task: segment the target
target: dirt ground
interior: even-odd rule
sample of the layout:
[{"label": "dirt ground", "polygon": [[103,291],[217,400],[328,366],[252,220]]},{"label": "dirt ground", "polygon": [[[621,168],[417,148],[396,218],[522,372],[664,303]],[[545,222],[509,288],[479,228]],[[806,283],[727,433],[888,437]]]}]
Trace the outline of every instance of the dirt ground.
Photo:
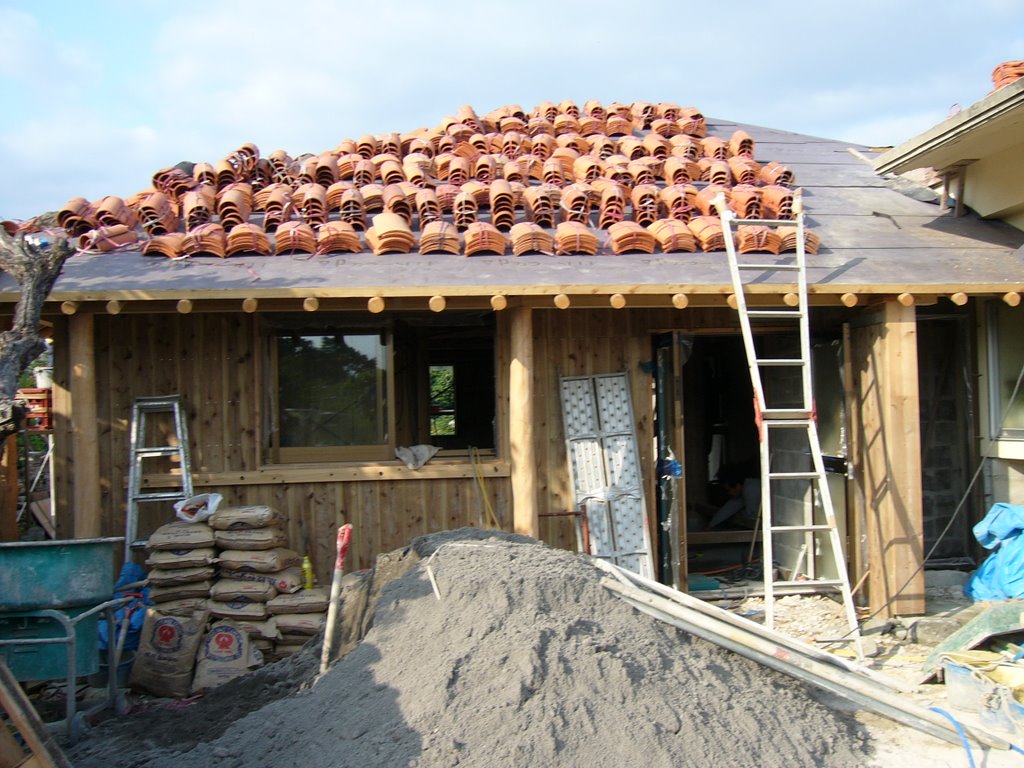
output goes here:
[{"label": "dirt ground", "polygon": [[[373,628],[357,648],[318,679],[319,649],[315,640],[301,653],[237,679],[190,703],[136,698],[137,711],[92,727],[68,755],[77,768],[196,768],[215,764],[222,768],[301,765],[305,768],[353,766],[498,766],[502,765],[673,766],[879,766],[967,766],[966,750],[857,710],[844,702],[634,611],[599,584],[600,572],[578,556],[518,537],[464,530],[413,542],[423,561],[382,591]],[[807,633],[829,632],[827,598],[802,598],[783,607],[783,613],[798,615]],[[973,749],[976,764],[994,767],[1024,764],[1022,754]]]}]

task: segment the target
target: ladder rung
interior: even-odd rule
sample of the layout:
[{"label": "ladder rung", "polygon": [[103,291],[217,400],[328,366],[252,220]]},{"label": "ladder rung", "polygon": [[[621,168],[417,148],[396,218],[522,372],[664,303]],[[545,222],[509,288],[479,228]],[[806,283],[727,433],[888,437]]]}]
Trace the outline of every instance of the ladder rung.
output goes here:
[{"label": "ladder rung", "polygon": [[187,498],[180,490],[176,492],[160,492],[142,493],[136,494],[132,497],[132,501],[136,502],[143,501],[156,501],[179,500]]},{"label": "ladder rung", "polygon": [[754,318],[776,318],[799,319],[805,315],[800,309],[784,310],[755,310],[747,309],[747,316]]},{"label": "ladder rung", "polygon": [[810,588],[824,586],[831,586],[840,587],[844,585],[843,581],[836,579],[807,579],[801,580],[780,581],[774,581],[771,583],[773,588],[778,587],[806,587]]},{"label": "ladder rung", "polygon": [[766,408],[761,411],[761,417],[766,420],[773,419],[803,420],[810,421],[812,417],[812,412],[808,410],[796,408],[791,409],[781,408]]},{"label": "ladder rung", "polygon": [[787,263],[780,264],[774,263],[737,263],[737,268],[743,270],[769,270],[792,271],[799,271],[801,267],[797,264]]},{"label": "ladder rung", "polygon": [[819,473],[811,471],[806,472],[769,472],[768,477],[772,480],[803,480],[818,479],[822,477]]},{"label": "ladder rung", "polygon": [[737,219],[732,219],[732,224],[745,225],[761,225],[784,226],[798,226],[798,221],[795,219]]},{"label": "ladder rung", "polygon": [[157,446],[153,447],[143,447],[135,449],[135,458],[149,458],[175,455],[181,453],[182,449],[180,446]]},{"label": "ladder rung", "polygon": [[813,525],[781,526],[771,526],[770,530],[774,533],[812,532],[817,531],[829,531],[833,528],[826,524],[817,524]]},{"label": "ladder rung", "polygon": [[802,366],[806,365],[806,361],[801,358],[757,358],[756,364],[768,367],[783,367],[787,366],[794,367]]},{"label": "ladder rung", "polygon": [[762,424],[767,427],[798,428],[809,428],[811,424],[811,420],[806,418],[789,419],[783,418],[767,418],[763,420]]}]

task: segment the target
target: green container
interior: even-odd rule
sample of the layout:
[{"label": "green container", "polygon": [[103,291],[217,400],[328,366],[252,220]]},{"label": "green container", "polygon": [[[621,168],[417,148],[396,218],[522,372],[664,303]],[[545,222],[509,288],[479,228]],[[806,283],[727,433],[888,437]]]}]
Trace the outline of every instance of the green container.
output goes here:
[{"label": "green container", "polygon": [[[0,644],[0,655],[18,681],[62,679],[68,675],[69,646],[67,642],[39,643],[24,644],[16,641],[33,640],[42,638],[67,639],[68,633],[65,624],[51,617],[33,615],[34,612],[0,613],[0,641],[15,641],[15,644]],[[101,618],[102,611],[78,621],[74,626],[76,645],[75,649],[76,677],[95,674],[99,666],[98,639],[98,622]],[[88,607],[67,609],[60,611],[72,619],[87,611]]]},{"label": "green container", "polygon": [[0,616],[5,612],[97,605],[112,598],[115,576],[114,569],[115,555],[124,542],[124,537],[10,543],[0,544]]}]

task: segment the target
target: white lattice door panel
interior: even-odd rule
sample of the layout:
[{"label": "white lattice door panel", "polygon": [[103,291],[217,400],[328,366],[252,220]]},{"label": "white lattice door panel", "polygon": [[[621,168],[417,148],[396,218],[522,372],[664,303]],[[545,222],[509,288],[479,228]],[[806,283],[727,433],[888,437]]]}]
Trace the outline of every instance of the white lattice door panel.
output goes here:
[{"label": "white lattice door panel", "polygon": [[632,407],[627,374],[617,374],[561,378],[560,386],[567,453],[576,506],[584,509],[588,517],[591,554],[653,579],[653,559],[639,463]]}]

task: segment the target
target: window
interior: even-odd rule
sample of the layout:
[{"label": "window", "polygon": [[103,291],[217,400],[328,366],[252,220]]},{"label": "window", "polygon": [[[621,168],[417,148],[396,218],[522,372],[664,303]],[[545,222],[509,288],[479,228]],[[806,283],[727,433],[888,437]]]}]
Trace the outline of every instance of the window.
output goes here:
[{"label": "window", "polygon": [[1008,306],[1000,302],[991,302],[989,320],[988,363],[990,387],[990,414],[992,435],[1000,438],[1024,440],[1024,385],[1014,394],[1024,362],[1024,334],[1020,333],[1020,310]]},{"label": "window", "polygon": [[294,332],[275,334],[273,353],[276,374],[274,444],[280,460],[317,460],[358,456],[385,457],[389,443],[388,404],[388,347],[384,333],[331,333]]},{"label": "window", "polygon": [[455,369],[453,365],[430,365],[429,370],[430,398],[430,437],[452,436],[458,434],[458,425],[456,407],[456,392]]},{"label": "window", "polygon": [[267,354],[265,448],[270,462],[384,461],[394,459],[394,448],[424,443],[434,445],[451,454],[465,453],[469,447],[487,450],[494,447],[495,384],[494,377],[494,325],[489,313],[449,313],[444,316],[398,315],[360,327],[358,318],[327,314],[312,323],[308,316],[270,315],[263,317]]}]

